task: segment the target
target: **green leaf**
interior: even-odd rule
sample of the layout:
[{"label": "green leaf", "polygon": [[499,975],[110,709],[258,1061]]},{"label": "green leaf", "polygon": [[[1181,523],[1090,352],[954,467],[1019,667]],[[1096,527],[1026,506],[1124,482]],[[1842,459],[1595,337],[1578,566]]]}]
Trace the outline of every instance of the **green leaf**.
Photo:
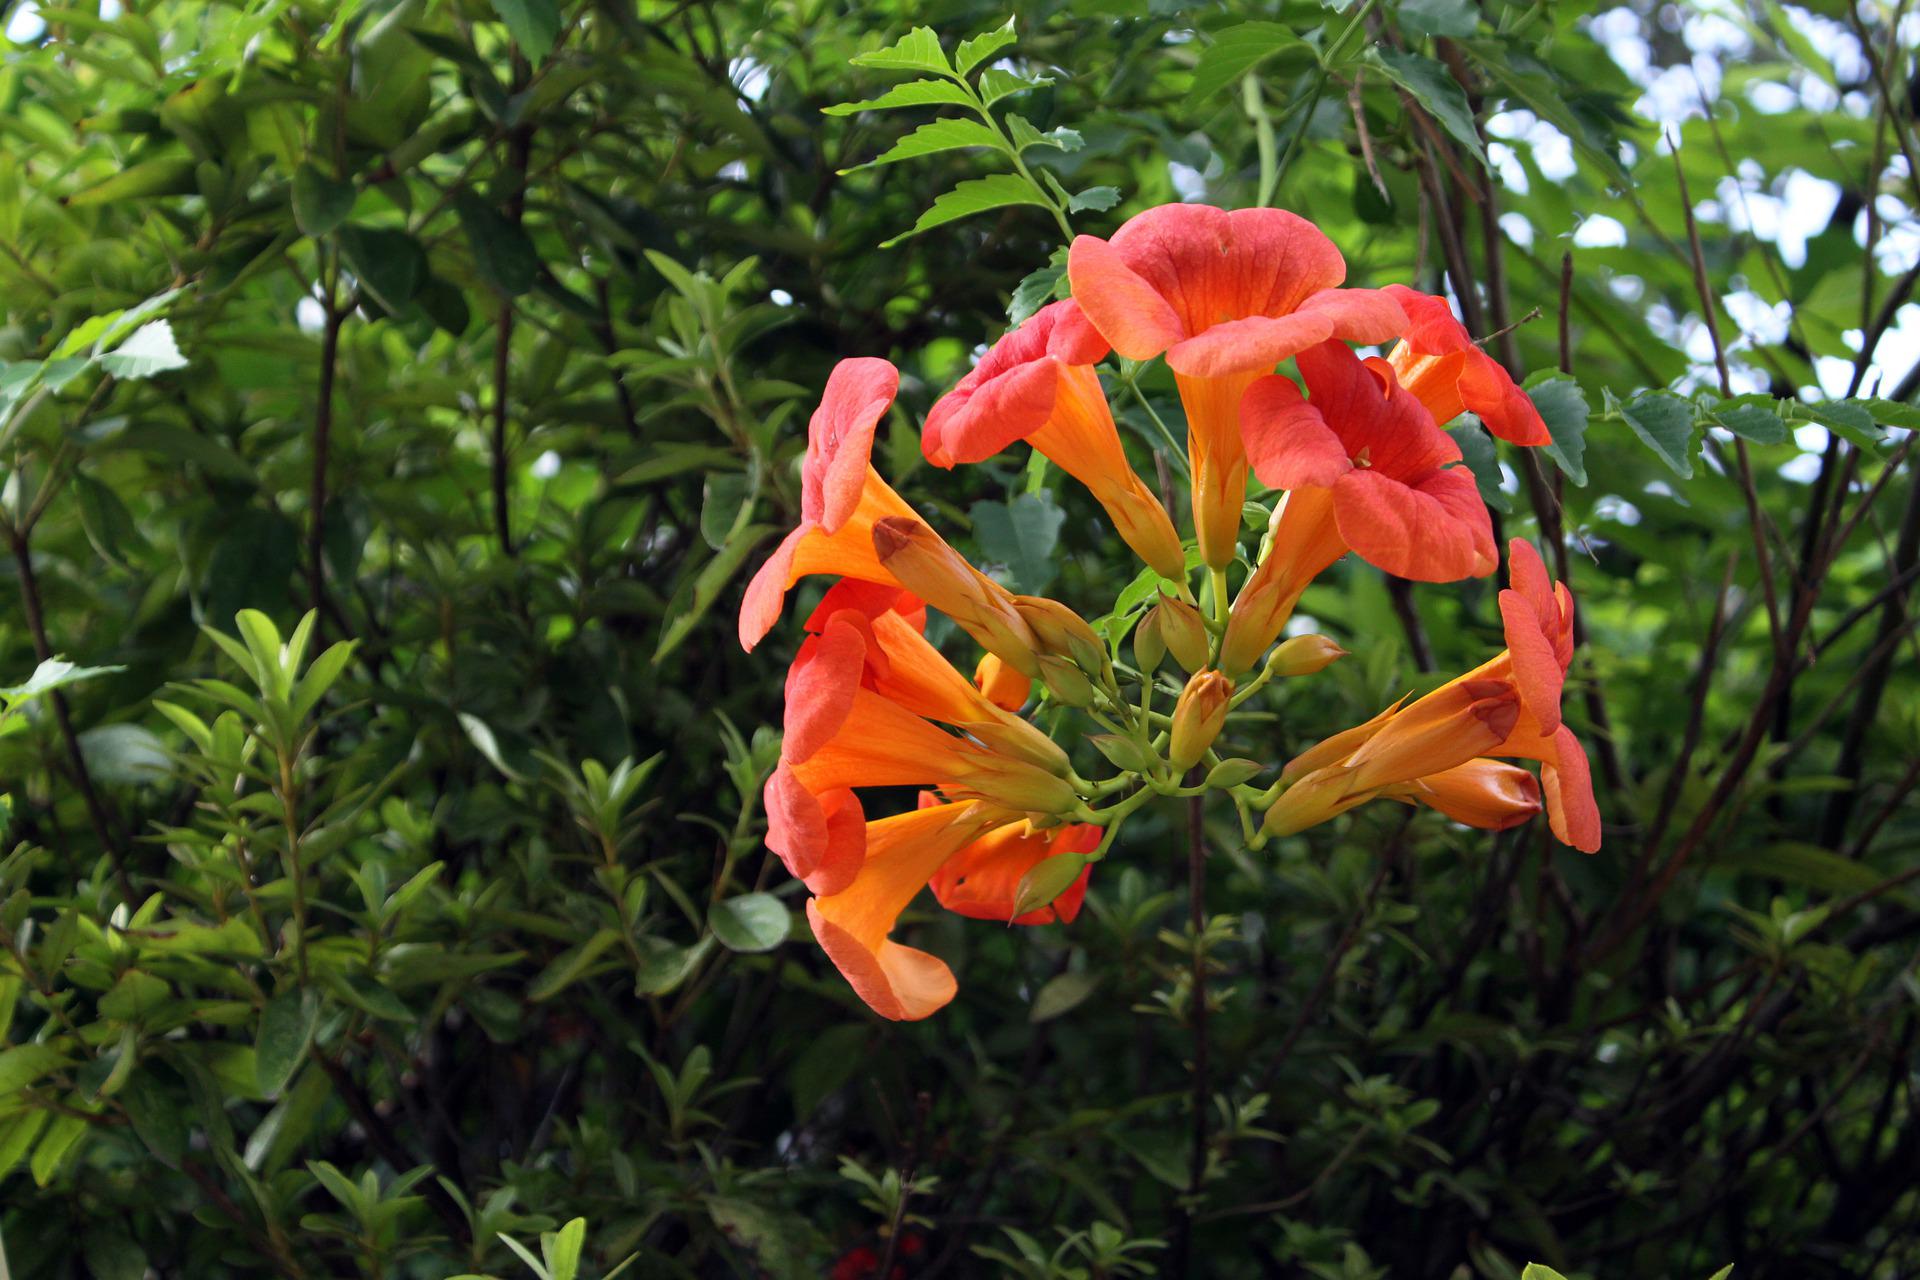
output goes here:
[{"label": "green leaf", "polygon": [[792,1095],[795,1122],[803,1122],[810,1118],[822,1101],[845,1085],[858,1072],[871,1032],[866,1025],[856,1023],[834,1027],[814,1035],[796,1059],[787,1076],[788,1086]]},{"label": "green leaf", "polygon": [[1875,423],[1873,414],[1866,404],[1850,400],[1840,400],[1798,405],[1798,410],[1813,421],[1822,425],[1863,449],[1877,450],[1883,442],[1881,433]]},{"label": "green leaf", "polygon": [[1102,978],[1098,973],[1083,971],[1068,971],[1057,975],[1044,984],[1036,994],[1029,1012],[1029,1023],[1037,1024],[1065,1014],[1091,997],[1101,984]]},{"label": "green leaf", "polygon": [[347,265],[362,286],[388,312],[397,315],[411,302],[427,274],[425,253],[418,241],[404,231],[347,224],[338,229],[337,237]]},{"label": "green leaf", "polygon": [[12,706],[60,688],[124,670],[121,666],[92,667],[80,667],[60,657],[53,657],[39,663],[27,681],[19,685],[0,688],[0,700]]},{"label": "green leaf", "polygon": [[1584,465],[1585,435],[1589,414],[1584,392],[1576,381],[1563,375],[1556,375],[1528,383],[1527,391],[1553,439],[1543,450],[1575,485],[1583,486],[1588,482]]},{"label": "green leaf", "polygon": [[990,106],[1009,96],[1054,83],[1053,78],[1045,76],[1029,76],[997,68],[989,68],[980,74],[977,80],[977,87],[983,104]]},{"label": "green leaf", "polygon": [[1101,185],[1084,189],[1071,197],[1068,203],[1068,210],[1071,214],[1090,210],[1103,212],[1112,208],[1119,203],[1122,194],[1116,187]]},{"label": "green leaf", "polygon": [[1502,475],[1493,438],[1479,422],[1470,420],[1463,420],[1447,432],[1461,450],[1465,466],[1470,470],[1483,501],[1490,507],[1503,513],[1511,511],[1512,505],[1508,495],[1501,488]]},{"label": "green leaf", "polygon": [[486,723],[470,713],[458,712],[457,718],[468,738],[485,759],[510,780],[523,781],[523,775],[505,761],[493,732]]},{"label": "green leaf", "polygon": [[1909,430],[1920,430],[1920,406],[1908,403],[1878,398],[1871,398],[1855,402],[1864,406],[1877,422]]},{"label": "green leaf", "polygon": [[155,196],[197,194],[196,161],[190,157],[174,157],[141,162],[124,169],[92,187],[77,193],[68,200],[69,206],[81,207],[142,199]]},{"label": "green leaf", "polygon": [[12,1096],[26,1086],[35,1082],[45,1075],[66,1064],[67,1057],[47,1043],[31,1043],[13,1047],[0,1052],[0,1101],[15,1101]]},{"label": "green leaf", "polygon": [[996,208],[1019,205],[1049,207],[1042,195],[1026,180],[1014,174],[1000,174],[964,181],[939,197],[929,209],[922,213],[912,228],[881,243],[880,248],[889,248],[913,236],[937,226]]},{"label": "green leaf", "polygon": [[1737,398],[1710,405],[1706,411],[1707,420],[1741,437],[1762,445],[1783,443],[1787,437],[1787,429],[1771,396],[1758,395]]},{"label": "green leaf", "polygon": [[139,328],[113,351],[101,358],[102,367],[110,374],[126,380],[144,379],[158,373],[185,367],[188,362],[178,349],[168,320],[154,320]]},{"label": "green leaf", "polygon": [[873,68],[931,72],[952,75],[953,71],[935,33],[929,27],[914,27],[894,45],[855,56],[850,60],[852,65]]},{"label": "green leaf", "polygon": [[956,70],[963,75],[969,73],[982,62],[1017,39],[1014,16],[1009,16],[1000,27],[964,41],[956,49],[954,59]]},{"label": "green leaf", "polygon": [[1690,478],[1693,471],[1692,456],[1695,422],[1692,406],[1681,397],[1662,391],[1645,391],[1623,404],[1614,399],[1610,391],[1606,393],[1609,410],[1618,413],[1631,429],[1681,478]]},{"label": "green leaf", "polygon": [[225,440],[170,423],[147,423],[131,427],[113,437],[110,443],[112,448],[154,453],[197,464],[212,477],[252,484],[257,478],[252,468]]},{"label": "green leaf", "polygon": [[663,630],[652,660],[657,665],[679,647],[693,632],[719,597],[720,593],[755,547],[774,529],[771,525],[753,524],[739,530],[728,544],[703,566],[684,593],[677,593],[670,612],[671,620]]},{"label": "green leaf", "polygon": [[84,474],[75,474],[71,481],[79,512],[83,531],[92,547],[102,558],[123,569],[131,567],[131,555],[151,551],[151,545],[141,533],[131,513],[112,488]]},{"label": "green leaf", "polygon": [[643,939],[640,947],[641,959],[635,974],[635,992],[641,995],[661,995],[669,993],[688,977],[700,961],[711,949],[714,939],[707,937],[690,946],[681,946],[656,938]]},{"label": "green leaf", "polygon": [[523,229],[488,205],[469,195],[462,195],[454,201],[456,213],[474,257],[475,270],[485,282],[510,298],[523,295],[533,288],[539,269],[539,260],[531,240]]},{"label": "green leaf", "polygon": [[1255,21],[1238,24],[1217,33],[1196,64],[1187,100],[1191,104],[1199,104],[1217,95],[1259,64],[1283,51],[1288,53],[1288,62],[1304,65],[1314,60],[1313,50],[1290,28],[1276,22]]},{"label": "green leaf", "polygon": [[166,780],[173,773],[173,763],[164,745],[152,731],[138,724],[117,723],[96,726],[81,733],[78,740],[89,771],[97,781],[114,786],[156,785]]},{"label": "green leaf", "polygon": [[551,1280],[576,1280],[587,1226],[585,1217],[575,1217],[549,1238],[542,1236],[543,1253]]},{"label": "green leaf", "polygon": [[134,968],[123,974],[111,990],[101,997],[97,1007],[102,1015],[115,1021],[137,1021],[169,999],[172,989],[164,979]]},{"label": "green leaf", "polygon": [[47,1186],[76,1146],[88,1132],[90,1126],[85,1116],[69,1113],[64,1113],[54,1117],[30,1159],[30,1169],[37,1186]]},{"label": "green leaf", "polygon": [[885,153],[866,163],[839,171],[842,175],[922,156],[957,149],[982,147],[1005,151],[1005,146],[995,131],[978,122],[956,118],[937,120],[923,125],[900,139]]},{"label": "green leaf", "polygon": [[1425,56],[1376,46],[1368,51],[1369,59],[1446,129],[1484,166],[1487,162],[1465,93],[1442,64]]},{"label": "green leaf", "polygon": [[558,0],[490,0],[494,11],[505,24],[511,36],[532,63],[537,65],[545,60],[557,40],[561,27],[561,17]]},{"label": "green leaf", "polygon": [[969,105],[971,100],[963,87],[951,81],[935,79],[926,79],[903,83],[874,98],[837,104],[823,108],[823,115],[846,116],[865,111],[936,105]]},{"label": "green leaf", "polygon": [[[1042,132],[1018,114],[1010,114],[1007,118],[1008,129],[1016,151],[1023,152],[1035,147],[1047,147],[1070,153],[1082,150],[1085,144],[1084,136],[1076,130],[1058,127]],[[1059,195],[1065,195],[1064,189],[1057,189]]]},{"label": "green leaf", "polygon": [[1057,299],[1066,276],[1066,246],[1060,246],[1050,255],[1047,264],[1025,276],[1012,293],[1009,309],[1009,323],[1017,328],[1039,310]]},{"label": "green leaf", "polygon": [[1822,847],[1804,842],[1781,841],[1766,845],[1740,844],[1727,847],[1715,856],[1713,865],[1717,868],[1772,878],[1836,894],[1856,894],[1877,888],[1883,878],[1881,873]]},{"label": "green leaf", "polygon": [[0,1178],[9,1173],[32,1146],[49,1119],[50,1112],[38,1109],[19,1113],[8,1119],[0,1120]]},{"label": "green leaf", "polygon": [[297,988],[289,988],[268,1001],[261,1015],[255,1046],[255,1082],[262,1096],[270,1098],[278,1095],[304,1060],[318,1022],[319,1002],[309,993]]},{"label": "green leaf", "polygon": [[527,988],[527,999],[537,1003],[550,999],[586,974],[603,953],[622,940],[622,934],[608,926],[599,930],[582,942],[561,953]]},{"label": "green leaf", "polygon": [[1479,12],[1475,0],[1402,0],[1397,9],[1402,32],[1413,38],[1438,37],[1463,37],[1473,35],[1478,27]]},{"label": "green leaf", "polygon": [[1565,1280],[1561,1273],[1540,1263],[1528,1263],[1521,1273],[1521,1280]]},{"label": "green leaf", "polygon": [[766,952],[779,945],[789,935],[790,913],[775,895],[763,892],[752,892],[716,903],[709,912],[708,925],[714,936],[729,950],[746,953]]},{"label": "green leaf", "polygon": [[291,186],[291,203],[296,223],[305,234],[317,239],[329,234],[341,225],[352,211],[357,194],[353,184],[336,180],[310,164],[304,164],[295,172]]},{"label": "green leaf", "polygon": [[1051,583],[1059,566],[1054,554],[1065,513],[1047,493],[1023,494],[1008,502],[979,501],[968,512],[984,559],[1007,567],[1017,590],[1025,594],[1041,595]]}]

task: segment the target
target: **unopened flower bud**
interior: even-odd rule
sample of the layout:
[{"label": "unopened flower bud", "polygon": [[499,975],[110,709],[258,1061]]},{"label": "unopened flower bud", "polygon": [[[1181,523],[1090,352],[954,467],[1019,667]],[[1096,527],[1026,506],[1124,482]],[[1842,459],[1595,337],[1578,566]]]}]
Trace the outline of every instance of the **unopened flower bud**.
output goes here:
[{"label": "unopened flower bud", "polygon": [[1204,784],[1211,789],[1227,789],[1247,782],[1269,767],[1255,760],[1243,758],[1229,758],[1221,761],[1210,770]]},{"label": "unopened flower bud", "polygon": [[1178,770],[1186,770],[1198,763],[1218,736],[1224,724],[1234,683],[1218,671],[1204,670],[1194,675],[1181,694],[1173,715],[1168,759]]},{"label": "unopened flower bud", "polygon": [[1160,629],[1167,648],[1179,664],[1191,674],[1207,666],[1211,650],[1211,642],[1203,619],[1197,609],[1183,601],[1164,596],[1157,607],[1160,612]]},{"label": "unopened flower bud", "polygon": [[1099,677],[1107,665],[1104,645],[1088,623],[1068,607],[1056,601],[1040,597],[1016,596],[1013,601],[1015,609],[1039,641],[1042,652],[1066,658],[1090,676]]},{"label": "unopened flower bud", "polygon": [[1030,678],[1038,673],[1036,639],[1014,607],[1010,595],[979,572],[923,522],[908,517],[890,516],[875,522],[871,536],[877,559],[905,588],[948,616],[985,648]]},{"label": "unopened flower bud", "polygon": [[1132,643],[1136,666],[1143,675],[1151,677],[1165,655],[1167,648],[1161,627],[1159,606],[1155,605],[1147,610],[1135,627]]},{"label": "unopened flower bud", "polygon": [[1013,812],[1037,815],[1063,815],[1075,812],[1081,805],[1079,796],[1064,779],[1025,762],[978,752],[978,757],[955,778],[949,793],[969,794]]},{"label": "unopened flower bud", "polygon": [[1328,637],[1317,634],[1307,634],[1290,638],[1275,649],[1268,661],[1268,666],[1275,676],[1286,677],[1303,676],[1317,673],[1349,653]]},{"label": "unopened flower bud", "polygon": [[1352,770],[1344,765],[1335,765],[1313,771],[1287,787],[1263,817],[1263,829],[1271,836],[1288,836],[1327,821],[1364,800],[1370,794],[1365,790],[1354,791],[1352,787]]},{"label": "unopened flower bud", "polygon": [[1093,686],[1077,665],[1067,659],[1048,654],[1038,658],[1040,677],[1055,699],[1068,706],[1084,708],[1093,702]]},{"label": "unopened flower bud", "polygon": [[1068,890],[1079,878],[1089,860],[1089,854],[1082,852],[1067,852],[1048,857],[1035,864],[1023,877],[1019,884],[1009,919],[1013,920],[1050,904]]},{"label": "unopened flower bud", "polygon": [[1070,759],[1062,748],[1031,722],[1008,712],[993,719],[969,722],[959,726],[988,747],[1002,754],[1017,758],[1064,778],[1071,773]]},{"label": "unopened flower bud", "polygon": [[1152,772],[1156,761],[1150,750],[1134,739],[1120,734],[1101,734],[1089,736],[1088,741],[1118,768],[1135,773],[1144,774]]},{"label": "unopened flower bud", "polygon": [[1032,682],[1030,677],[1017,670],[996,654],[986,653],[976,668],[974,682],[988,701],[1008,711],[1018,711],[1025,703],[1030,695]]}]

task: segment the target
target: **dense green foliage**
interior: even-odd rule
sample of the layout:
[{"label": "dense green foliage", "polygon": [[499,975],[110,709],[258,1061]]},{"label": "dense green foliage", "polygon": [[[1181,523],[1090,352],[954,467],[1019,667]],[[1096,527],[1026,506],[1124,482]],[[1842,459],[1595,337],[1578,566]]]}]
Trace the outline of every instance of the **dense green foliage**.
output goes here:
[{"label": "dense green foliage", "polygon": [[[911,83],[926,40],[863,59],[927,23],[949,52],[1007,17],[981,0],[924,5],[586,0],[125,0],[106,9],[1,6],[0,425],[0,776],[11,810],[0,860],[0,1238],[21,1276],[528,1275],[570,1276],[865,1275],[889,1258],[905,1275],[1511,1277],[1531,1258],[1576,1275],[1900,1276],[1920,1268],[1914,1075],[1920,705],[1913,633],[1920,499],[1908,446],[1920,369],[1881,366],[1918,270],[1912,31],[1888,5],[1830,19],[1770,4],[1607,13],[1604,29],[1665,68],[1718,40],[1678,126],[1679,167],[1584,3],[1374,0],[1346,7],[1091,0],[1030,6],[981,63],[987,110]],[[1538,538],[1580,598],[1586,643],[1567,705],[1594,755],[1606,846],[1586,858],[1529,826],[1495,838],[1385,804],[1248,854],[1231,811],[1210,812],[1202,928],[1191,925],[1184,805],[1142,811],[1069,928],[1001,930],[926,912],[907,929],[961,974],[960,999],[924,1024],[874,1019],[816,948],[760,826],[791,625],[745,656],[731,625],[744,575],[798,515],[801,428],[835,358],[886,355],[905,375],[878,453],[888,477],[977,560],[1097,618],[1136,571],[1085,493],[1015,452],[947,474],[920,462],[917,422],[976,350],[1057,288],[1064,237],[1180,197],[1294,208],[1342,246],[1353,283],[1449,286],[1492,351],[1526,371],[1560,443],[1544,464],[1458,429],[1505,534]],[[1491,581],[1415,589],[1348,562],[1302,603],[1354,656],[1235,715],[1222,751],[1268,763],[1480,660],[1500,641]],[[1179,466],[1145,408],[1181,427],[1164,367],[1104,370],[1142,474]],[[1824,181],[1839,200],[1801,249],[1753,232],[1803,200]],[[1211,1012],[1194,1037],[1194,948]]]}]

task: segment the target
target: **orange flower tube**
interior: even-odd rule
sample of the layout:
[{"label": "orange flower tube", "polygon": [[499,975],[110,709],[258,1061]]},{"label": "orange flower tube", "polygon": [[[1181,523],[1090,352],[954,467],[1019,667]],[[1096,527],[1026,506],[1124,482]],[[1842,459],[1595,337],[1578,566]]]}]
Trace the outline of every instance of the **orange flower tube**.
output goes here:
[{"label": "orange flower tube", "polygon": [[1109,515],[1122,539],[1163,577],[1182,581],[1185,576],[1184,552],[1168,514],[1131,467],[1093,366],[1106,356],[1109,346],[1071,300],[1050,304],[1003,337],[956,386],[932,407],[923,430],[923,450],[928,460],[942,467],[981,462],[1023,438],[1088,489]]},{"label": "orange flower tube", "polygon": [[1447,813],[1510,814],[1527,799],[1510,774],[1458,772],[1479,759],[1532,759],[1541,762],[1540,788],[1554,837],[1585,852],[1596,852],[1602,840],[1601,824],[1584,750],[1561,717],[1560,700],[1572,651],[1573,599],[1563,584],[1551,584],[1537,551],[1521,538],[1510,542],[1511,588],[1501,593],[1500,604],[1508,648],[1485,664],[1405,707],[1394,709],[1309,751],[1282,772],[1289,785],[1266,815],[1268,832],[1287,835],[1328,819],[1365,800],[1384,795],[1422,800]]},{"label": "orange flower tube", "polygon": [[1208,566],[1222,570],[1234,560],[1245,490],[1245,460],[1239,424],[1240,399],[1249,385],[1289,356],[1328,339],[1374,343],[1400,335],[1407,323],[1401,305],[1385,291],[1338,288],[1346,276],[1345,262],[1330,240],[1307,220],[1281,209],[1248,209],[1229,212],[1208,206],[1178,204],[1149,209],[1126,222],[1110,240],[1079,235],[1070,248],[1068,269],[1075,300],[1112,349],[1128,359],[1143,360],[1165,353],[1186,410],[1194,516],[1201,552]]}]

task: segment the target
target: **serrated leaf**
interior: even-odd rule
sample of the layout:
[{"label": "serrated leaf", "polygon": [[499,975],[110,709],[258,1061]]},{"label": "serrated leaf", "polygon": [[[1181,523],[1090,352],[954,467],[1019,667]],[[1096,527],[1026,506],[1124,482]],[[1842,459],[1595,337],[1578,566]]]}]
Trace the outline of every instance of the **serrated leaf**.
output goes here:
[{"label": "serrated leaf", "polygon": [[1527,391],[1548,429],[1553,440],[1542,449],[1575,485],[1584,487],[1588,480],[1584,465],[1585,439],[1589,410],[1583,390],[1572,378],[1554,376],[1529,384]]},{"label": "serrated leaf", "polygon": [[1857,402],[1865,407],[1877,422],[1909,430],[1920,430],[1920,406],[1881,398],[1869,398]]},{"label": "serrated leaf", "polygon": [[960,74],[965,75],[985,60],[1017,39],[1014,17],[1009,16],[1000,27],[964,41],[957,47],[954,58],[955,66]]},{"label": "serrated leaf", "polygon": [[1189,103],[1200,103],[1220,93],[1264,61],[1283,52],[1303,65],[1313,60],[1313,51],[1291,28],[1276,22],[1252,21],[1227,28],[1215,34],[1212,43],[1202,53],[1196,65],[1187,99]]},{"label": "serrated leaf", "polygon": [[1800,411],[1813,421],[1825,426],[1862,449],[1877,450],[1883,442],[1872,413],[1865,403],[1849,400],[1837,400],[1799,405]]},{"label": "serrated leaf", "polygon": [[980,122],[954,118],[936,120],[923,125],[901,138],[883,154],[870,161],[838,172],[845,174],[878,167],[921,156],[957,149],[982,147],[1005,151],[1005,146],[996,132]]},{"label": "serrated leaf", "polygon": [[101,358],[102,367],[109,373],[124,380],[139,380],[163,372],[185,367],[188,362],[177,346],[169,322],[165,320],[154,320],[142,326],[115,349]]},{"label": "serrated leaf", "polygon": [[935,33],[929,27],[914,27],[895,44],[855,56],[850,61],[855,66],[952,74],[952,69]]},{"label": "serrated leaf", "polygon": [[905,82],[874,98],[837,104],[823,108],[823,115],[846,116],[865,111],[936,105],[968,105],[970,100],[965,89],[952,81],[933,79]]},{"label": "serrated leaf", "polygon": [[929,209],[922,213],[912,228],[881,243],[880,248],[885,249],[934,227],[996,208],[1020,205],[1050,207],[1037,190],[1023,178],[1009,173],[964,181],[940,196]]},{"label": "serrated leaf", "polygon": [[1085,189],[1071,197],[1068,202],[1068,211],[1074,213],[1090,210],[1103,212],[1112,208],[1119,203],[1122,194],[1116,187],[1101,185]]},{"label": "serrated leaf", "polygon": [[715,904],[709,913],[708,925],[714,936],[728,949],[736,952],[753,953],[768,951],[779,945],[788,935],[790,919],[788,909],[773,895],[762,891],[737,896]]},{"label": "serrated leaf", "polygon": [[1062,246],[1054,251],[1047,264],[1028,274],[1014,289],[1009,306],[1009,322],[1016,328],[1038,311],[1056,299],[1066,272],[1066,248]]},{"label": "serrated leaf", "polygon": [[1009,96],[1053,84],[1052,77],[1024,75],[999,68],[989,68],[981,73],[977,80],[977,88],[983,103],[990,106]]},{"label": "serrated leaf", "polygon": [[1734,399],[1711,405],[1706,411],[1707,420],[1743,438],[1759,444],[1778,444],[1787,439],[1787,426],[1780,416],[1771,397],[1761,395]]},{"label": "serrated leaf", "polygon": [[1636,434],[1681,478],[1690,478],[1693,472],[1692,455],[1695,421],[1692,404],[1680,397],[1663,391],[1645,391],[1625,403],[1619,403],[1608,393],[1610,405]]},{"label": "serrated leaf", "polygon": [[1050,147],[1069,153],[1080,151],[1085,145],[1084,137],[1078,131],[1063,127],[1058,127],[1042,132],[1023,117],[1016,114],[1010,114],[1007,118],[1007,125],[1015,150],[1022,152],[1035,147]]},{"label": "serrated leaf", "polygon": [[1472,110],[1464,92],[1442,63],[1418,54],[1374,46],[1367,56],[1386,76],[1403,89],[1483,165],[1488,163],[1475,126]]}]

